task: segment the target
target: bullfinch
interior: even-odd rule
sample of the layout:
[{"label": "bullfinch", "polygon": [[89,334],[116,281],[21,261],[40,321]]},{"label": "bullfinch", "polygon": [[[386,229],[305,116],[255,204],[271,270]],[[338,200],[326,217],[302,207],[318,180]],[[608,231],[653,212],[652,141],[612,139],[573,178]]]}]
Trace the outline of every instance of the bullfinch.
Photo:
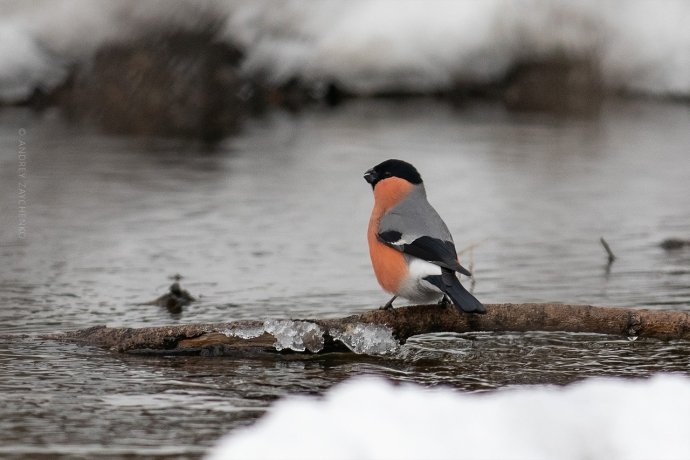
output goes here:
[{"label": "bullfinch", "polygon": [[427,200],[425,188],[421,177],[415,167],[401,160],[388,159],[365,172],[364,179],[372,186],[375,200],[368,228],[368,242],[370,255],[376,278],[384,290],[394,295],[382,309],[392,308],[392,302],[399,296],[415,302],[430,302],[439,300],[443,304],[448,304],[448,297],[455,306],[464,312],[473,313],[485,313],[485,307],[461,285],[456,272],[471,276],[470,272],[460,265],[453,239],[445,223]]}]

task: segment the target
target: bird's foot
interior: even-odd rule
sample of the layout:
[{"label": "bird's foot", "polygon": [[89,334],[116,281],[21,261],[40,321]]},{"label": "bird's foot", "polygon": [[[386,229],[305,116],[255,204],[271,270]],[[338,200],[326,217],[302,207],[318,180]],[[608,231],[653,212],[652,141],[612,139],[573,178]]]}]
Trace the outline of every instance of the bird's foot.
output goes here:
[{"label": "bird's foot", "polygon": [[381,310],[392,310],[393,308],[393,302],[397,297],[398,296],[393,296],[387,303],[379,308]]},{"label": "bird's foot", "polygon": [[445,295],[444,295],[440,301],[438,303],[439,306],[446,308],[450,307],[452,304],[452,303],[449,298]]}]

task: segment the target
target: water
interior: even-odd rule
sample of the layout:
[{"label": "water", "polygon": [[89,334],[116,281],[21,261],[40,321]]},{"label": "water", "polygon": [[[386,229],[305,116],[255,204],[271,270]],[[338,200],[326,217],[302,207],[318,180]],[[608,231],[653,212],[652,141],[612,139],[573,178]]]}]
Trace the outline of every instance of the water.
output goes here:
[{"label": "water", "polygon": [[[658,245],[666,237],[690,238],[690,112],[686,106],[645,102],[612,104],[596,119],[511,114],[489,104],[456,108],[432,101],[406,102],[354,102],[336,110],[316,109],[297,115],[278,112],[247,123],[243,133],[213,149],[173,140],[140,140],[105,136],[93,128],[72,126],[53,111],[36,114],[19,109],[0,110],[0,457],[90,458],[101,452],[110,457],[199,457],[222,433],[254,422],[277,397],[298,393],[318,394],[350,376],[371,372],[397,380],[476,391],[521,384],[566,383],[595,375],[642,376],[661,371],[690,373],[690,343],[623,339],[589,334],[440,334],[415,338],[391,356],[257,356],[253,359],[186,357],[165,358],[118,355],[107,351],[41,340],[41,334],[102,324],[133,327],[196,322],[345,316],[375,307],[388,300],[371,275],[365,235],[372,198],[362,172],[389,156],[410,160],[422,171],[431,201],[449,225],[459,248],[474,247],[463,254],[463,263],[475,272],[474,294],[485,303],[543,301],[690,309],[690,250],[663,251]],[[165,292],[174,273],[183,275],[182,285],[200,300],[177,314],[143,303]],[[28,160],[26,239],[17,239],[18,138],[25,140]],[[604,235],[618,258],[610,268],[598,239]]]}]

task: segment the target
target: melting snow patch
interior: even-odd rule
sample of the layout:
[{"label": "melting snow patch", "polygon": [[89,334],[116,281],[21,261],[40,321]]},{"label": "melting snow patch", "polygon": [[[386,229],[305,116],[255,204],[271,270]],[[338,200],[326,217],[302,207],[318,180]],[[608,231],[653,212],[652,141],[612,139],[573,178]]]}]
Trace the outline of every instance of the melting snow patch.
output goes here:
[{"label": "melting snow patch", "polygon": [[330,331],[333,338],[342,342],[352,351],[358,354],[386,354],[394,351],[399,347],[399,343],[394,337],[391,329],[385,326],[377,325],[364,324],[356,323],[358,324],[348,325],[345,330],[334,330]]},{"label": "melting snow patch", "polygon": [[323,331],[317,324],[305,321],[277,320],[267,320],[260,326],[236,326],[220,331],[227,336],[248,339],[258,337],[267,332],[276,338],[274,345],[277,350],[289,349],[302,352],[306,350],[315,353],[323,349],[324,343]]},{"label": "melting snow patch", "polygon": [[255,327],[234,327],[221,331],[220,332],[229,337],[238,337],[244,339],[249,339],[261,336],[265,331],[263,326],[257,326]]},{"label": "melting snow patch", "polygon": [[252,427],[237,430],[222,440],[206,460],[237,459],[370,459],[555,459],[687,459],[690,448],[690,378],[677,375],[660,375],[646,380],[592,379],[562,387],[531,386],[478,395],[463,393],[447,388],[430,389],[410,384],[395,386],[382,379],[358,378],[335,387],[322,398],[299,396],[283,399]]},{"label": "melting snow patch", "polygon": [[265,331],[271,334],[275,337],[276,341],[274,345],[277,350],[290,349],[297,351],[303,351],[307,350],[314,353],[318,352],[323,349],[324,343],[323,331],[317,324],[304,321],[278,320],[266,320],[263,327]]}]

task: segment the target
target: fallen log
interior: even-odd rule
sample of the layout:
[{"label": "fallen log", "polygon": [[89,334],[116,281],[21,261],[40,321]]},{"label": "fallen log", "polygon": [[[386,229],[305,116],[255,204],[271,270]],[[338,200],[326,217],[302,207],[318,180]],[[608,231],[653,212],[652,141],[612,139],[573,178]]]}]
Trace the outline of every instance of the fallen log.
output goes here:
[{"label": "fallen log", "polygon": [[424,305],[401,307],[391,310],[375,310],[339,319],[242,321],[141,328],[114,328],[98,326],[51,336],[47,338],[101,347],[124,353],[139,354],[187,354],[220,355],[242,352],[293,350],[299,352],[320,353],[350,351],[358,353],[379,354],[388,352],[415,335],[443,332],[512,331],[518,332],[539,331],[594,333],[623,336],[631,338],[644,337],[666,340],[690,340],[690,312],[558,304],[489,304],[485,315],[460,314],[454,308],[435,305]]}]

